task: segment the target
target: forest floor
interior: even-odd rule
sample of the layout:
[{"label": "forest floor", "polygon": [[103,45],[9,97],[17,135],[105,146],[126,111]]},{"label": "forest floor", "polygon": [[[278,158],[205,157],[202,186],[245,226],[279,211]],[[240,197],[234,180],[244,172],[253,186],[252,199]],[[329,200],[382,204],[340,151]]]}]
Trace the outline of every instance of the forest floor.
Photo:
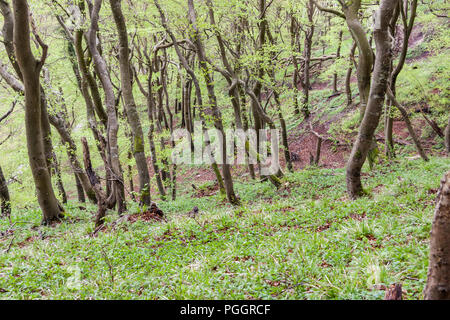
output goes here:
[{"label": "forest floor", "polygon": [[[0,222],[0,299],[270,299],[383,299],[385,286],[402,282],[405,299],[420,299],[425,284],[428,260],[428,242],[436,193],[442,173],[450,167],[450,159],[433,157],[428,164],[419,159],[386,162],[363,174],[363,183],[372,196],[353,201],[346,198],[345,171],[341,169],[321,169],[310,167],[284,176],[281,190],[275,190],[269,182],[259,183],[236,182],[236,190],[243,203],[233,208],[218,194],[208,196],[208,186],[180,195],[176,201],[160,202],[159,206],[165,213],[166,219],[162,221],[132,205],[124,217],[108,214],[106,228],[93,235],[93,216],[97,208],[89,205],[87,210],[80,210],[76,204],[66,206],[67,217],[63,222],[52,227],[41,226],[39,216],[32,210],[15,211],[10,223],[4,219]],[[199,215],[191,218],[188,214],[195,205],[199,208]]]}]

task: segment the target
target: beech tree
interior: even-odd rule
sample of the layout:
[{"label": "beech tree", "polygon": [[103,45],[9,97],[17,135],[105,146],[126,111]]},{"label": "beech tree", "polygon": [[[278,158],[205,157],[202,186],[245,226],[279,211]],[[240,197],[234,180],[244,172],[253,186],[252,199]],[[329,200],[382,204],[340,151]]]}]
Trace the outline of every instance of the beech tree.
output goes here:
[{"label": "beech tree", "polygon": [[[10,197],[8,186],[8,182],[5,177],[0,163],[0,210],[1,216],[10,216],[11,212],[11,208]],[[5,114],[1,116],[0,117],[0,124],[10,116],[14,110],[15,106],[16,106],[16,102],[14,102],[10,110]],[[0,145],[6,142],[6,140],[3,140],[0,144]]]},{"label": "beech tree", "polygon": [[[122,213],[126,211],[125,195],[123,173],[120,162],[118,140],[119,123],[116,111],[116,96],[106,62],[99,50],[98,43],[98,35],[100,12],[103,0],[95,0],[91,12],[91,18],[89,30],[86,33],[88,47],[93,59],[98,77],[99,77],[104,91],[107,117],[107,138],[108,164],[109,176],[112,181],[110,194],[108,194],[108,207],[112,207],[116,203],[118,212]],[[139,152],[143,150],[141,148]]]},{"label": "beech tree", "polygon": [[121,77],[122,88],[127,118],[133,133],[133,153],[135,158],[139,176],[140,190],[140,202],[148,206],[150,205],[150,180],[148,168],[145,155],[144,138],[140,118],[137,109],[133,93],[133,80],[132,69],[130,63],[130,51],[126,23],[121,7],[121,0],[110,0],[111,8],[117,29],[119,38],[119,57]]},{"label": "beech tree", "polygon": [[30,29],[29,8],[26,0],[13,0],[14,18],[15,23],[14,28],[14,47],[18,64],[24,81],[25,103],[25,122],[28,152],[30,165],[34,180],[37,196],[43,215],[43,223],[48,224],[63,217],[63,209],[56,197],[53,188],[46,155],[42,114],[40,79],[39,80],[40,73],[46,61],[48,48],[38,36],[37,40],[42,49],[42,57],[37,61],[31,50],[30,37]]},{"label": "beech tree", "polygon": [[430,245],[429,266],[428,277],[423,297],[427,300],[450,300],[450,171],[444,175],[441,181],[441,185],[437,195],[435,212],[432,227]]},{"label": "beech tree", "polygon": [[0,189],[1,215],[4,216],[9,216],[11,212],[10,196],[9,193],[7,182],[4,176],[1,166],[0,167]]},{"label": "beech tree", "polygon": [[[350,198],[355,198],[363,195],[364,193],[361,181],[361,169],[371,148],[375,131],[378,126],[382,112],[390,73],[390,65],[392,57],[391,44],[391,38],[389,32],[389,24],[393,14],[393,10],[397,4],[399,0],[384,0],[380,4],[376,17],[374,29],[374,37],[376,44],[376,55],[374,69],[371,81],[370,91],[367,108],[360,126],[358,137],[354,145],[346,168],[347,174],[347,187]],[[353,14],[353,10],[347,12]]]},{"label": "beech tree", "polygon": [[449,118],[448,125],[447,125],[445,133],[445,141],[446,151],[450,157],[450,116]]}]

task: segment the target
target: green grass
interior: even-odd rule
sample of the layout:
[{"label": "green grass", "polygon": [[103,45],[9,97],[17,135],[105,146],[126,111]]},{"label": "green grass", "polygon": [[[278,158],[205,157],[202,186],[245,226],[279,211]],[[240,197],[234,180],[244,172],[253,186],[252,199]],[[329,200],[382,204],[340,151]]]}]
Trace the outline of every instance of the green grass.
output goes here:
[{"label": "green grass", "polygon": [[[35,210],[14,211],[11,224],[4,218],[0,223],[0,230],[14,229],[14,234],[0,237],[0,299],[361,299],[383,299],[384,291],[376,289],[375,285],[402,283],[408,299],[420,299],[425,284],[428,259],[428,243],[436,189],[443,174],[450,166],[450,159],[434,158],[427,164],[420,160],[395,162],[379,165],[374,171],[364,173],[364,184],[372,196],[354,201],[348,200],[345,191],[345,177],[343,169],[332,170],[311,168],[287,175],[284,179],[282,190],[277,191],[268,183],[236,183],[236,189],[242,200],[242,206],[230,207],[218,196],[203,198],[180,197],[177,201],[158,204],[167,215],[168,222],[146,222],[139,220],[135,223],[124,221],[114,224],[119,217],[112,213],[108,216],[107,230],[91,238],[93,206],[83,212],[74,205],[67,207],[67,220],[55,227],[40,227],[40,213]],[[202,214],[195,220],[184,215],[197,204]],[[130,214],[140,211],[136,206],[130,205]]]}]

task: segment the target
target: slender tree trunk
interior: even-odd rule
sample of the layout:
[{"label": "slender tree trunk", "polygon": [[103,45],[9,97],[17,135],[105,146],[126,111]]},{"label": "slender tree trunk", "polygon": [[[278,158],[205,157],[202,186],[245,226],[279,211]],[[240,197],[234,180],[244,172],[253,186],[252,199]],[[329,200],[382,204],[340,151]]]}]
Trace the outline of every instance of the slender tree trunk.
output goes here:
[{"label": "slender tree trunk", "polygon": [[71,136],[63,118],[56,114],[49,117],[52,124],[59,134],[66,148],[67,154],[73,171],[78,177],[89,199],[92,203],[96,203],[97,200],[95,196],[95,193],[91,186],[90,186],[88,178],[84,172],[80,163],[77,156],[77,147]]},{"label": "slender tree trunk", "polygon": [[437,195],[435,212],[432,227],[430,245],[429,266],[427,282],[424,293],[425,300],[450,300],[450,171],[446,173],[441,181],[441,185]]},{"label": "slender tree trunk", "polygon": [[[160,194],[163,199],[166,197],[166,193],[162,179],[157,157],[155,144],[154,140],[155,122],[154,115],[155,103],[154,99],[153,94],[152,76],[153,72],[151,67],[149,67],[148,86],[147,99],[148,115],[150,126],[148,135],[150,147],[152,164],[158,188]],[[152,63],[149,60],[148,63]]]},{"label": "slender tree trunk", "polygon": [[293,79],[293,87],[294,95],[293,99],[294,105],[294,113],[298,115],[300,111],[298,100],[299,94],[298,86],[299,80],[299,63],[298,59],[297,54],[300,50],[297,46],[298,34],[298,22],[295,17],[293,12],[291,12],[291,23],[290,27],[291,43],[291,49],[293,53],[292,57],[294,66],[294,71],[292,81]]},{"label": "slender tree trunk", "polygon": [[[285,120],[283,114],[281,106],[280,95],[277,87],[275,70],[273,68],[268,71],[272,79],[274,88],[273,89],[273,94],[275,102],[277,106],[278,115],[280,123],[282,139],[283,149],[286,163],[289,171],[293,172],[293,167],[291,159],[289,146],[288,141],[288,134]],[[270,31],[270,27],[267,27],[267,34],[271,44],[275,46],[276,43]]]},{"label": "slender tree trunk", "polygon": [[200,34],[197,27],[197,19],[193,0],[188,0],[189,13],[189,17],[193,32],[192,39],[196,47],[201,69],[202,69],[208,91],[209,101],[213,115],[216,129],[219,130],[224,138],[222,144],[222,160],[223,158],[222,170],[224,182],[228,200],[232,204],[238,204],[239,200],[235,194],[234,189],[230,166],[227,162],[227,147],[222,120],[222,116],[217,104],[217,99],[215,93],[214,83],[211,77],[211,71],[207,59],[204,46],[200,37]]},{"label": "slender tree trunk", "polygon": [[390,88],[388,86],[387,94],[391,103],[392,104],[396,106],[399,111],[400,111],[407,126],[409,133],[415,144],[418,151],[418,152],[424,161],[429,161],[429,160],[420,142],[420,141],[415,132],[406,110],[402,107],[396,99]]},{"label": "slender tree trunk", "polygon": [[[138,86],[142,93],[146,97],[147,103],[147,111],[149,122],[150,127],[149,128],[148,135],[150,150],[151,160],[155,178],[156,180],[158,189],[162,199],[165,199],[166,193],[164,186],[161,172],[158,163],[158,159],[156,151],[155,138],[154,139],[155,131],[155,122],[159,124],[158,118],[155,121],[155,112],[156,104],[154,96],[153,84],[153,80],[152,80],[154,72],[157,67],[155,66],[156,62],[157,54],[157,50],[155,50],[155,58],[152,62],[152,60],[147,52],[146,43],[143,51],[143,55],[145,56],[147,67],[147,91],[143,86],[140,81],[138,76],[136,73],[136,79]],[[161,148],[164,148],[164,142],[162,139],[161,144]],[[141,53],[140,48],[137,48],[140,55]],[[171,129],[172,132],[172,126]]]},{"label": "slender tree trunk", "polygon": [[63,204],[67,204],[68,199],[67,198],[67,194],[64,187],[62,180],[62,174],[61,176],[60,166],[59,162],[55,153],[53,151],[53,156],[52,167],[54,174],[56,178],[56,182],[60,197],[61,197],[62,201]]},{"label": "slender tree trunk", "polygon": [[11,209],[10,198],[7,182],[4,176],[1,166],[0,167],[0,199],[1,205],[0,203],[1,211],[1,216],[5,217],[9,217],[11,213]]},{"label": "slender tree trunk", "polygon": [[362,121],[365,113],[369,98],[370,87],[373,62],[373,53],[365,32],[358,18],[358,13],[361,6],[361,1],[353,1],[349,6],[343,6],[343,9],[347,25],[357,46],[359,54],[359,58],[357,68],[358,88],[360,96],[360,121]]},{"label": "slender tree trunk", "polygon": [[[340,57],[340,56],[342,41],[343,32],[342,29],[339,33],[338,48],[337,47],[336,58],[339,59]],[[337,80],[338,76],[336,72],[335,72],[333,76],[333,93],[337,93],[338,92],[337,83],[338,82]]]},{"label": "slender tree trunk", "polygon": [[47,104],[44,91],[42,87],[40,87],[40,91],[41,123],[41,128],[43,137],[45,157],[50,176],[52,176],[52,172],[51,168],[53,167],[53,145],[51,135],[51,129],[49,121],[49,116],[47,110]]},{"label": "slender tree trunk", "polygon": [[103,225],[108,205],[107,195],[103,191],[101,184],[92,166],[89,148],[87,140],[84,136],[82,139],[84,164],[86,172],[92,187],[95,191],[98,202],[97,201],[98,210],[97,215],[95,221],[95,227],[96,229]]},{"label": "slender tree trunk", "polygon": [[356,43],[354,42],[350,52],[349,59],[349,66],[347,70],[345,85],[346,90],[347,102],[347,106],[350,106],[353,102],[352,92],[351,87],[351,79],[354,61],[354,55],[356,48]]},{"label": "slender tree trunk", "polygon": [[[249,128],[249,122],[247,112],[247,103],[245,97],[245,93],[241,85],[238,84],[239,88],[240,95],[241,99],[242,111],[243,131],[248,132]],[[248,163],[248,165],[250,176],[254,181],[256,179],[255,168],[253,163],[251,163],[250,158],[250,154],[248,150],[246,148],[246,160]]]},{"label": "slender tree trunk", "polygon": [[305,33],[304,54],[303,93],[302,109],[305,119],[308,119],[310,116],[309,98],[310,88],[310,69],[312,49],[312,42],[314,34],[315,28],[313,20],[314,10],[314,4],[313,0],[309,0],[307,9],[308,19],[308,29]]},{"label": "slender tree trunk", "polygon": [[[260,149],[260,138],[259,134],[260,130],[264,129],[264,122],[261,118],[260,114],[258,111],[258,106],[261,102],[262,82],[256,79],[253,89],[253,94],[256,99],[252,99],[251,104],[251,109],[254,121],[254,129],[257,135],[257,143],[256,147],[259,152]],[[259,41],[257,47],[257,53],[263,55],[263,49],[266,43],[266,30],[268,22],[266,16],[266,0],[259,0],[259,21],[260,19],[259,28]],[[265,71],[262,63],[259,62],[257,70],[258,70],[258,79],[263,79]],[[259,160],[257,161],[260,175],[261,177],[261,170],[262,166]]]},{"label": "slender tree trunk", "polygon": [[[403,1],[399,1],[396,13],[397,17],[394,17],[390,27],[392,37],[395,37],[395,27],[398,14],[400,14],[403,25],[403,41],[401,53],[397,65],[392,71],[390,83],[390,89],[395,97],[396,93],[396,81],[404,66],[409,46],[409,40],[414,24],[416,16],[417,4],[417,0],[413,0],[411,3],[409,22],[408,21],[408,8],[403,3]],[[386,106],[385,137],[385,147],[387,156],[391,158],[395,157],[393,134],[393,124],[394,120],[391,113],[392,101],[390,101]]]},{"label": "slender tree trunk", "polygon": [[445,131],[445,145],[446,151],[449,157],[450,155],[450,116],[449,119],[448,124]]},{"label": "slender tree trunk", "polygon": [[[241,105],[242,110],[241,110],[243,130],[248,133],[249,127],[249,118],[246,98],[245,91],[242,84],[238,83],[237,85],[239,93]],[[246,40],[244,29],[246,22],[245,18],[241,17],[240,18],[236,26],[237,31],[240,35],[240,41],[238,42],[235,50],[239,58],[243,55],[243,45]],[[245,152],[246,162],[248,162],[248,166],[249,172],[251,179],[256,180],[255,168],[254,164],[250,160],[250,155],[248,150],[246,148]],[[242,67],[240,64],[236,64],[235,69],[235,74],[238,79],[242,71]]]},{"label": "slender tree trunk", "polygon": [[31,168],[36,188],[37,197],[43,214],[43,223],[47,224],[53,221],[58,220],[62,217],[63,210],[56,197],[53,189],[49,172],[44,144],[44,134],[42,126],[42,116],[41,93],[40,81],[39,76],[46,59],[47,53],[47,47],[42,44],[43,50],[43,55],[40,61],[36,61],[31,49],[30,38],[30,31],[29,10],[27,0],[13,0],[15,26],[14,27],[14,44],[17,61],[23,76],[25,93],[25,121],[28,153]]},{"label": "slender tree trunk", "polygon": [[364,192],[361,181],[361,170],[372,145],[375,131],[378,126],[382,111],[388,83],[390,70],[390,65],[392,57],[390,37],[388,27],[394,9],[397,4],[397,0],[382,0],[378,11],[374,29],[374,34],[377,50],[375,65],[371,82],[372,82],[367,109],[360,127],[358,136],[347,164],[347,187],[350,198],[356,198],[362,196]]},{"label": "slender tree trunk", "polygon": [[281,108],[281,104],[280,99],[278,93],[276,93],[274,97],[277,105],[279,118],[280,122],[282,137],[283,149],[286,163],[289,171],[293,172],[293,165],[291,159],[291,155],[289,147],[288,138],[287,128],[285,119],[284,118]]},{"label": "slender tree trunk", "polygon": [[83,203],[87,202],[86,201],[84,190],[83,186],[77,174],[75,172],[74,174],[75,182],[77,191],[78,201],[78,202]]},{"label": "slender tree trunk", "polygon": [[119,52],[119,56],[122,90],[125,103],[125,107],[127,118],[131,128],[134,140],[133,153],[136,163],[139,179],[140,188],[139,192],[141,205],[145,205],[150,206],[151,199],[150,196],[150,180],[145,153],[143,132],[133,93],[131,68],[130,61],[130,51],[128,43],[128,37],[125,19],[122,12],[121,5],[121,0],[110,0],[111,8],[119,36],[119,41],[120,47]]},{"label": "slender tree trunk", "polygon": [[[83,30],[76,30],[74,40],[74,45],[79,67],[81,72],[81,85],[80,89],[85,102],[88,125],[96,142],[96,146],[105,166],[106,176],[107,194],[111,194],[112,185],[111,170],[108,169],[109,165],[106,148],[107,144],[106,140],[98,126],[95,114],[95,110],[99,108],[98,106],[94,108],[94,104],[95,99],[90,96],[89,87],[93,93],[92,86],[88,86],[88,73],[82,45],[83,37]],[[87,188],[84,189],[90,198],[90,195],[96,196],[91,187]],[[88,180],[86,175],[86,178],[81,179],[84,187],[86,188]],[[100,106],[103,110],[103,107],[100,100]],[[88,189],[90,188],[92,192],[88,193]],[[94,91],[99,89],[97,86]],[[99,114],[98,109],[96,114]],[[107,122],[101,121],[107,124]]]},{"label": "slender tree trunk", "polygon": [[107,114],[108,121],[107,126],[107,149],[109,153],[108,158],[109,165],[105,170],[110,170],[112,185],[112,192],[115,198],[113,202],[117,204],[117,209],[120,215],[126,211],[126,207],[123,174],[120,161],[118,142],[118,134],[119,124],[116,112],[116,98],[114,92],[114,88],[108,70],[106,62],[100,53],[98,47],[98,39],[97,34],[98,30],[99,14],[102,4],[102,0],[95,0],[91,14],[91,24],[88,33],[88,45],[100,80],[104,89]]}]

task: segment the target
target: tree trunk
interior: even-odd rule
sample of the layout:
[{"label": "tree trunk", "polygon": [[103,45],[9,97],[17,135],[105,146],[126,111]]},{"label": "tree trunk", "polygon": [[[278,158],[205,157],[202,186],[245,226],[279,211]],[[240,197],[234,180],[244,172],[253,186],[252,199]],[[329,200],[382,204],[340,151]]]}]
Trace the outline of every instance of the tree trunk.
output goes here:
[{"label": "tree trunk", "polygon": [[[413,28],[416,15],[417,4],[417,0],[413,0],[411,4],[409,23],[407,20],[407,9],[401,0],[398,4],[399,6],[396,12],[397,16],[400,12],[402,18],[403,26],[403,40],[402,49],[397,66],[392,71],[390,83],[390,88],[394,96],[396,95],[396,82],[398,77],[404,66],[409,45],[409,39]],[[386,110],[385,117],[386,115],[385,128],[385,145],[386,153],[389,158],[395,157],[394,143],[393,138],[393,122],[394,120],[391,114],[391,110],[392,102],[390,101],[386,106]],[[391,35],[395,37],[395,27],[396,19],[394,18],[391,24]]]},{"label": "tree trunk", "polygon": [[43,50],[43,55],[40,61],[36,61],[31,50],[30,37],[30,31],[29,10],[27,0],[13,0],[15,26],[14,27],[14,45],[16,54],[16,58],[23,76],[25,95],[25,120],[27,143],[29,159],[32,172],[36,188],[37,197],[43,214],[43,223],[47,224],[52,222],[61,218],[63,210],[55,195],[51,181],[51,177],[48,169],[45,149],[44,144],[44,135],[42,125],[41,89],[39,76],[47,55],[47,47],[42,44]]},{"label": "tree trunk", "polygon": [[450,155],[450,116],[449,119],[448,124],[445,131],[445,145],[446,151],[449,157]]},{"label": "tree trunk", "polygon": [[121,7],[121,0],[110,0],[111,8],[119,36],[119,42],[120,46],[119,53],[120,71],[123,96],[125,103],[125,107],[127,118],[131,128],[134,140],[133,153],[136,163],[139,179],[140,188],[139,192],[140,196],[140,204],[150,206],[151,199],[150,194],[150,180],[148,168],[146,160],[144,142],[144,137],[140,119],[137,109],[133,93],[131,68],[130,61],[130,51],[128,43],[128,37],[126,23]]},{"label": "tree trunk", "polygon": [[77,174],[75,172],[74,174],[75,182],[77,191],[78,201],[78,202],[83,203],[87,202],[86,201],[84,190],[83,186]]},{"label": "tree trunk", "polygon": [[306,120],[310,117],[309,97],[310,87],[310,69],[312,49],[312,42],[314,34],[315,28],[313,21],[314,9],[314,4],[313,0],[309,0],[307,8],[308,22],[309,24],[308,29],[305,33],[304,54],[303,92],[302,111]]},{"label": "tree trunk", "polygon": [[[154,140],[155,122],[154,115],[155,103],[153,95],[153,87],[152,80],[153,68],[149,65],[148,76],[148,86],[147,99],[148,115],[150,126],[148,134],[151,154],[151,159],[154,172],[155,178],[157,182],[157,186],[160,194],[163,199],[166,197],[166,193],[162,179],[159,166],[156,152],[156,148]],[[151,61],[147,61],[148,65],[153,63]]]},{"label": "tree trunk", "polygon": [[11,209],[10,198],[7,182],[4,176],[1,166],[0,167],[0,192],[1,212],[1,216],[5,217],[9,217],[11,213]]},{"label": "tree trunk", "polygon": [[299,80],[299,62],[297,56],[297,50],[300,51],[300,48],[297,47],[297,44],[299,36],[298,29],[299,29],[297,20],[295,17],[293,12],[291,12],[291,23],[290,27],[291,45],[291,49],[293,53],[292,57],[294,66],[293,81],[293,88],[294,94],[293,98],[294,108],[294,113],[298,115],[300,112],[298,100],[299,94],[298,86]]},{"label": "tree trunk", "polygon": [[223,161],[222,168],[224,183],[228,200],[232,204],[239,204],[239,201],[234,191],[234,189],[230,166],[227,162],[227,148],[224,130],[222,120],[222,116],[217,104],[217,99],[215,93],[214,83],[211,78],[211,71],[207,61],[206,53],[197,26],[197,19],[193,0],[188,0],[189,14],[189,19],[193,30],[192,41],[196,47],[201,69],[202,69],[208,92],[209,102],[213,116],[216,129],[219,130],[224,138],[222,144],[222,157]]},{"label": "tree trunk", "polygon": [[343,4],[343,10],[347,25],[357,46],[359,54],[359,58],[357,68],[358,88],[360,95],[360,121],[362,121],[365,113],[369,98],[371,75],[373,63],[373,53],[365,32],[358,18],[358,13],[361,6],[361,1],[354,1],[348,6]]},{"label": "tree trunk", "polygon": [[105,169],[110,171],[111,179],[113,182],[111,191],[115,198],[113,202],[117,204],[117,210],[120,215],[126,211],[126,207],[123,174],[120,163],[120,159],[118,143],[118,134],[119,124],[116,112],[116,99],[112,82],[108,70],[106,62],[100,53],[98,47],[98,39],[97,34],[98,30],[99,14],[102,4],[102,0],[95,0],[91,14],[91,24],[88,33],[88,46],[104,91],[107,116],[107,140],[108,160],[109,166]]},{"label": "tree trunk", "polygon": [[370,94],[366,112],[364,113],[364,117],[360,127],[358,136],[347,164],[346,173],[347,171],[347,187],[350,198],[354,199],[363,195],[364,193],[361,181],[361,170],[364,163],[371,148],[375,131],[378,126],[384,103],[389,78],[391,58],[392,58],[390,37],[388,27],[394,9],[397,4],[397,0],[383,0],[377,13],[377,17],[374,28],[374,34],[377,50],[375,65],[372,77]]},{"label": "tree trunk", "polygon": [[89,178],[90,183],[95,193],[98,200],[97,202],[98,210],[95,222],[95,229],[103,225],[105,216],[106,216],[106,211],[108,206],[107,202],[107,196],[104,192],[102,188],[101,184],[92,166],[89,148],[87,140],[84,136],[82,139],[84,164],[86,173]]},{"label": "tree trunk", "polygon": [[450,300],[450,171],[446,173],[441,181],[441,185],[437,195],[435,212],[432,227],[430,243],[430,247],[429,266],[427,282],[424,293],[425,300]]},{"label": "tree trunk", "polygon": [[67,204],[68,199],[67,198],[67,194],[63,185],[59,162],[55,153],[53,151],[52,164],[52,168],[54,172],[54,174],[56,178],[56,182],[60,197],[61,197],[62,201],[63,204]]},{"label": "tree trunk", "polygon": [[[108,169],[109,165],[106,148],[107,143],[105,138],[97,125],[97,120],[94,111],[100,107],[94,107],[95,101],[93,92],[99,88],[97,86],[95,90],[90,86],[88,84],[88,73],[84,55],[84,51],[82,46],[83,36],[83,30],[76,30],[74,38],[74,45],[79,67],[81,72],[81,85],[80,89],[85,102],[88,125],[91,130],[96,141],[96,145],[105,167],[106,174],[107,194],[110,194],[112,181],[111,176],[111,170]],[[88,181],[88,179],[81,179],[84,187],[89,186]],[[102,122],[106,128],[107,120]],[[101,104],[101,98],[100,100],[100,106],[103,111],[103,107]],[[95,192],[89,193],[95,197]],[[92,97],[89,90],[91,87]],[[85,189],[86,193],[89,188]],[[98,109],[96,114],[99,114]]]},{"label": "tree trunk", "polygon": [[416,134],[412,126],[412,124],[410,120],[406,110],[399,104],[394,95],[389,87],[388,86],[387,94],[391,103],[392,104],[396,106],[399,111],[400,111],[407,126],[409,133],[415,144],[418,151],[418,152],[424,161],[429,161],[429,160],[421,144],[419,139]]},{"label": "tree trunk", "polygon": [[90,186],[88,178],[84,172],[80,163],[77,156],[77,146],[73,140],[65,122],[58,114],[50,116],[50,122],[58,132],[65,147],[73,172],[77,175],[79,180],[85,191],[89,199],[92,203],[96,203],[97,201],[94,190]]},{"label": "tree trunk", "polygon": [[[339,59],[340,57],[341,48],[342,42],[343,31],[341,30],[339,33],[339,39],[338,46],[336,54],[336,58]],[[336,72],[335,72],[333,76],[333,94],[334,94],[338,93],[337,82],[338,82],[337,79],[338,76]]]},{"label": "tree trunk", "polygon": [[353,102],[352,92],[351,87],[351,79],[354,61],[354,55],[356,48],[356,42],[354,42],[350,52],[349,59],[349,66],[347,70],[345,83],[345,87],[347,99],[347,106],[350,106]]}]

